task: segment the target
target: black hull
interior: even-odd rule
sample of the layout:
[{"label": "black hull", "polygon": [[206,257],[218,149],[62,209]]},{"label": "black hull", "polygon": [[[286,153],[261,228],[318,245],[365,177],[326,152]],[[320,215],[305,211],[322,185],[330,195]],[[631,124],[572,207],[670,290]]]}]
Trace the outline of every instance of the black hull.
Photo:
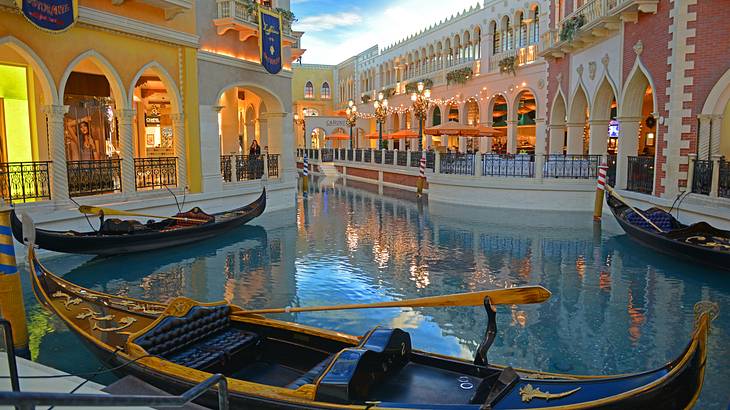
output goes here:
[{"label": "black hull", "polygon": [[[216,220],[210,223],[172,230],[143,232],[134,234],[116,235],[97,234],[92,232],[73,234],[66,232],[45,230],[36,228],[35,244],[42,249],[65,253],[89,254],[105,256],[147,251],[177,246],[209,239],[246,223],[262,214],[266,206],[266,191],[264,190],[260,197],[252,203],[244,207],[223,213],[215,214]],[[11,223],[14,236],[19,242],[23,243],[22,223],[13,210],[11,214]],[[223,217],[223,215],[237,214],[236,215]]]},{"label": "black hull", "polygon": [[[681,240],[676,240],[664,234],[643,229],[630,223],[625,217],[625,213],[629,208],[626,204],[609,194],[607,197],[607,201],[612,213],[619,224],[629,237],[636,242],[642,245],[650,248],[658,252],[709,266],[717,269],[726,270],[730,270],[730,252],[719,251],[685,242]],[[730,232],[716,230],[714,231],[726,234],[730,237]]]}]

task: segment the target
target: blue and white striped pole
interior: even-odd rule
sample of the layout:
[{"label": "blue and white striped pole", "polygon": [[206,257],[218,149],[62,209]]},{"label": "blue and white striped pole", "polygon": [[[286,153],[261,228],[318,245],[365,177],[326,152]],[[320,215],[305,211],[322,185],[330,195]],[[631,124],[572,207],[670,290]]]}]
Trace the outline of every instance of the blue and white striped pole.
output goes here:
[{"label": "blue and white striped pole", "polygon": [[306,193],[308,192],[308,184],[309,166],[307,153],[305,151],[303,159],[303,170],[302,189],[305,194]]},{"label": "blue and white striped pole", "polygon": [[17,268],[13,238],[10,222],[10,214],[11,208],[0,198],[0,316],[9,321],[13,330],[13,341],[16,354],[22,357],[29,357],[28,335],[23,297],[20,276]]}]

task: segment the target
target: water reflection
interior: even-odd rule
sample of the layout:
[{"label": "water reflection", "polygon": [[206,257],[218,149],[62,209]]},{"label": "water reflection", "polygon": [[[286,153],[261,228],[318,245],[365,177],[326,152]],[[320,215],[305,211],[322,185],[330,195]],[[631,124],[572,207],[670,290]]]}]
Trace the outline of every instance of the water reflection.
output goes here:
[{"label": "water reflection", "polygon": [[[541,283],[554,293],[550,301],[538,306],[504,306],[498,312],[498,337],[489,354],[491,362],[552,371],[601,374],[631,372],[659,366],[681,353],[692,329],[694,303],[705,298],[719,303],[724,313],[716,320],[710,342],[708,369],[700,406],[704,408],[722,408],[728,401],[724,386],[730,378],[730,349],[726,343],[730,327],[730,286],[722,275],[656,255],[592,223],[590,214],[489,210],[415,202],[410,194],[380,196],[372,185],[322,187],[315,183],[308,197],[298,199],[294,224],[272,230],[250,225],[213,240],[179,248],[123,258],[94,259],[71,257],[48,260],[47,265],[76,283],[110,293],[157,300],[183,295],[206,301],[222,299],[249,308],[363,303]],[[415,347],[470,358],[483,337],[486,320],[483,308],[371,310],[290,314],[279,317],[360,335],[377,324],[410,330]],[[65,329],[45,313],[33,302],[28,304],[39,332],[33,332],[38,359],[71,371],[79,363],[53,354],[77,345]]]}]

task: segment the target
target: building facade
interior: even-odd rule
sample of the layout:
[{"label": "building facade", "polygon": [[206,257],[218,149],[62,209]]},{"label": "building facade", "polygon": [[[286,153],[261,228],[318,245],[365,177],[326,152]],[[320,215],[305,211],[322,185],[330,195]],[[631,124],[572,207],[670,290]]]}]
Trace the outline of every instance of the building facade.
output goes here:
[{"label": "building facade", "polygon": [[[423,147],[435,150],[444,158],[447,152],[473,155],[464,159],[448,156],[450,163],[464,164],[448,170],[448,178],[434,168],[431,199],[472,198],[468,203],[502,206],[525,200],[525,188],[543,194],[545,201],[556,201],[556,210],[564,206],[561,196],[584,204],[577,208],[592,209],[592,193],[599,163],[608,161],[610,182],[639,204],[670,207],[677,198],[698,217],[730,222],[730,122],[728,116],[730,61],[725,56],[730,43],[730,25],[723,24],[730,15],[722,1],[618,0],[546,0],[515,4],[488,0],[384,48],[375,47],[334,66],[336,90],[333,109],[344,109],[349,99],[357,102],[366,133],[374,133],[373,102],[381,92],[390,102],[389,114],[383,126],[385,134],[406,129],[418,130],[418,121],[413,114],[410,98],[417,82],[424,82],[431,90],[430,106],[425,121],[426,128],[451,121],[466,125],[480,124],[503,131],[492,139],[425,135]],[[387,139],[387,150],[418,150],[417,139]],[[353,144],[362,149],[376,148],[376,139],[357,139]],[[509,192],[505,201],[474,199]],[[570,190],[560,182],[572,181]],[[458,178],[460,172],[473,179]]]},{"label": "building facade", "polygon": [[[5,200],[36,215],[40,224],[81,224],[82,217],[74,210],[76,201],[93,204],[115,203],[124,209],[156,208],[165,213],[175,203],[167,188],[178,194],[188,193],[188,200],[208,207],[228,207],[260,192],[262,180],[268,185],[272,207],[291,207],[296,185],[292,151],[283,147],[293,146],[291,118],[291,62],[304,52],[298,46],[302,33],[291,31],[288,0],[272,2],[165,0],[135,1],[79,0],[77,24],[59,34],[43,31],[26,20],[13,0],[0,0],[0,190]],[[284,16],[283,45],[283,70],[277,75],[266,74],[259,61],[257,6],[279,11]],[[248,159],[248,145],[255,139],[260,143],[263,156]],[[239,7],[245,3],[252,9]]]}]

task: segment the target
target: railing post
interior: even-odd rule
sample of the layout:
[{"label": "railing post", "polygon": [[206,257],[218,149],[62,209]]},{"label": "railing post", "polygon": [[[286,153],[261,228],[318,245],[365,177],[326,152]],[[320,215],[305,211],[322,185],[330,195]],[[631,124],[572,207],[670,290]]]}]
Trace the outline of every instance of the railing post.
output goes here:
[{"label": "railing post", "polygon": [[542,180],[544,177],[544,172],[546,156],[545,154],[535,154],[534,159],[534,177],[539,180]]},{"label": "railing post", "polygon": [[697,158],[697,154],[688,154],[688,160],[687,183],[687,189],[689,192],[693,192],[694,171],[695,165]]},{"label": "railing post", "polygon": [[57,202],[67,202],[69,198],[69,193],[67,163],[64,130],[64,116],[68,112],[69,106],[63,105],[45,105],[42,110],[46,115],[48,127],[48,131],[51,147],[51,199]]},{"label": "railing post", "polygon": [[184,114],[180,113],[171,115],[173,126],[173,134],[175,154],[177,158],[176,168],[177,172],[177,186],[185,190],[187,186],[187,161],[185,145],[185,121]]},{"label": "railing post", "polygon": [[440,155],[440,151],[436,151],[435,153],[434,166],[434,174],[440,174],[440,164],[441,160]]},{"label": "railing post", "polygon": [[473,157],[474,157],[474,164],[475,168],[474,173],[475,176],[479,177],[483,176],[483,169],[484,163],[483,158],[484,158],[482,153],[476,152]]},{"label": "railing post", "polygon": [[268,180],[269,173],[268,156],[268,151],[263,152],[263,169],[262,180]]},{"label": "railing post", "polygon": [[122,192],[125,194],[130,194],[136,191],[136,177],[134,158],[133,133],[133,124],[135,113],[135,109],[117,109],[116,113],[118,120],[119,137],[120,141],[122,156],[121,168],[122,172]]},{"label": "railing post", "polygon": [[719,196],[719,187],[720,167],[720,163],[721,155],[717,154],[713,154],[711,157],[712,165],[712,177],[711,182],[710,197],[715,197],[715,198]]}]

